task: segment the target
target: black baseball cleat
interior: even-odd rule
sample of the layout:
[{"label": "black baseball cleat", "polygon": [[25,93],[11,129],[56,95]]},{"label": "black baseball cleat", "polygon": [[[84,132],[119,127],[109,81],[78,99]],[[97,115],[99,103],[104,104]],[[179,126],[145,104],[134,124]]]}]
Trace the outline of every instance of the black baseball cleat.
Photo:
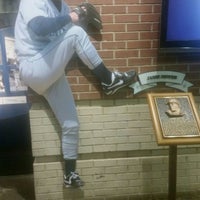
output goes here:
[{"label": "black baseball cleat", "polygon": [[76,188],[84,186],[84,183],[80,178],[79,174],[75,172],[71,172],[70,174],[66,176],[65,174],[64,177],[64,185],[66,188],[70,188],[71,187]]},{"label": "black baseball cleat", "polygon": [[112,75],[112,83],[110,84],[109,85],[102,82],[101,84],[103,88],[104,93],[107,95],[112,95],[118,91],[120,89],[124,87],[129,85],[130,84],[134,81],[134,77],[136,76],[136,72],[133,70],[126,72],[113,72]]}]

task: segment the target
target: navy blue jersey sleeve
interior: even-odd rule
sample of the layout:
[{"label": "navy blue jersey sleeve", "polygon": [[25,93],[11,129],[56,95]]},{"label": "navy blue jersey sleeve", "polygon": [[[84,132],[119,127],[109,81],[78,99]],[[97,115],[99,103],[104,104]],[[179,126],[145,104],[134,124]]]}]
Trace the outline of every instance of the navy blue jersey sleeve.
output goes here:
[{"label": "navy blue jersey sleeve", "polygon": [[36,34],[40,36],[45,36],[49,34],[50,33],[55,32],[57,31],[70,22],[71,22],[71,17],[68,15],[64,16],[62,16],[54,18],[50,18],[41,16],[38,16],[34,18],[28,23],[28,27]]}]

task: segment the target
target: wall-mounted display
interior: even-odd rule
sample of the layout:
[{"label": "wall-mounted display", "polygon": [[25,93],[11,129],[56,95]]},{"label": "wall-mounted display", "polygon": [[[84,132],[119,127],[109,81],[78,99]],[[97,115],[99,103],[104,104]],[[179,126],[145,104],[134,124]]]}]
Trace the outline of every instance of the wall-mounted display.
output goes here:
[{"label": "wall-mounted display", "polygon": [[199,24],[200,12],[199,13],[200,7],[200,1],[198,0],[163,0],[162,3],[161,21],[160,40],[160,52],[179,53],[200,53],[200,28]]}]

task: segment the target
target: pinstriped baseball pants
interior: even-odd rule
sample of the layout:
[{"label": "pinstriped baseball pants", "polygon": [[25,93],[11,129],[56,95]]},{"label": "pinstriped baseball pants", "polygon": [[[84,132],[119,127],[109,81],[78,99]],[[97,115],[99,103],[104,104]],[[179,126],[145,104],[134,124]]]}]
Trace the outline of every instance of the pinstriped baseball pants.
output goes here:
[{"label": "pinstriped baseball pants", "polygon": [[62,150],[64,159],[77,159],[78,144],[79,124],[76,108],[74,100],[69,84],[65,77],[65,68],[68,63],[75,52],[81,59],[91,70],[98,66],[102,61],[95,48],[89,39],[87,33],[83,29],[78,26],[72,26],[68,31],[60,36],[54,41],[52,42],[40,52],[35,56],[20,63],[20,74],[23,81],[31,88],[39,94],[43,95],[45,97],[56,116],[62,129]]}]

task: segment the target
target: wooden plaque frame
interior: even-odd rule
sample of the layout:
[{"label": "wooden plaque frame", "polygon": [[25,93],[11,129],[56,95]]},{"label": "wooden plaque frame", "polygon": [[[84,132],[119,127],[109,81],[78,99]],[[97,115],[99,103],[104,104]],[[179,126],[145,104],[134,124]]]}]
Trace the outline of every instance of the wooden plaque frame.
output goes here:
[{"label": "wooden plaque frame", "polygon": [[150,93],[147,94],[150,111],[156,135],[158,145],[166,145],[189,144],[196,144],[200,143],[200,122],[198,113],[195,104],[194,99],[191,93]]}]

